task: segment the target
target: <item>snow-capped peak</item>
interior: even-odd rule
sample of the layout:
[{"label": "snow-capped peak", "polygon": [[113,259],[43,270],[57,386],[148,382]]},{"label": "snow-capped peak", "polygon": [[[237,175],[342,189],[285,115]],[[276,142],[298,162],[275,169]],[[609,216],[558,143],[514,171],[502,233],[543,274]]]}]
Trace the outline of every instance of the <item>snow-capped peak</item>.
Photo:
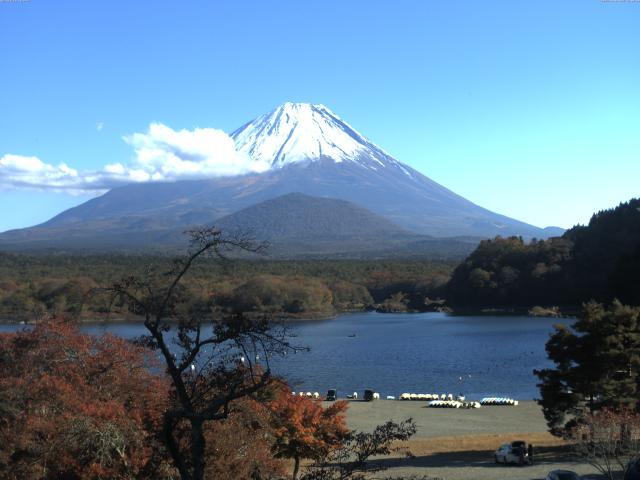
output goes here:
[{"label": "snow-capped peak", "polygon": [[383,151],[374,145],[325,106],[320,104],[296,103],[288,102],[248,123],[231,134],[238,151],[246,154],[254,160],[268,163],[277,168],[293,163],[323,158],[329,158],[336,162],[356,161],[366,153],[375,156],[377,163],[382,163],[379,158],[386,156]]}]

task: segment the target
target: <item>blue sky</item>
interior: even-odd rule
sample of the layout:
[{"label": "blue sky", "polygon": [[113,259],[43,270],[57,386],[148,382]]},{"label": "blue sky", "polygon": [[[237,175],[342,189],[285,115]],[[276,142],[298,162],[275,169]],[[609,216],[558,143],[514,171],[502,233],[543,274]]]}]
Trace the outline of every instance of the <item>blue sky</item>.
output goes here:
[{"label": "blue sky", "polygon": [[[135,134],[147,132],[154,121],[177,131],[210,128],[229,131],[287,101],[323,103],[388,152],[459,194],[487,208],[539,226],[585,223],[592,213],[640,194],[640,3],[589,0],[520,2],[508,1],[311,1],[125,1],[85,2],[32,0],[0,3],[0,230],[33,225],[89,198],[82,188],[49,180],[105,170],[106,165],[126,166],[137,161]],[[34,175],[23,176],[25,167]],[[108,175],[119,176],[116,167]]]}]

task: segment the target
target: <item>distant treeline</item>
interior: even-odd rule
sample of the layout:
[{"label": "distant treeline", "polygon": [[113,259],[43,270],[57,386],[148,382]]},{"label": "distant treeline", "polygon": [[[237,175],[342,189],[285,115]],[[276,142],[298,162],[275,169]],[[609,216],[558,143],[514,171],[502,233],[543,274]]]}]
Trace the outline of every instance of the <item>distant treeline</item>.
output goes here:
[{"label": "distant treeline", "polygon": [[[561,237],[526,242],[520,237],[499,238],[484,241],[458,266],[451,262],[420,260],[302,260],[298,261],[252,260],[237,260],[226,262],[203,261],[194,267],[185,283],[191,298],[197,298],[222,311],[264,312],[302,317],[326,316],[339,312],[374,308],[383,311],[423,311],[433,307],[431,300],[446,297],[446,305],[454,308],[519,307],[546,306],[577,307],[589,300],[609,303],[616,297],[625,304],[640,305],[640,199],[634,199],[615,208],[594,214],[588,226],[575,226]],[[88,318],[124,315],[123,307],[98,290],[130,275],[146,278],[171,269],[172,261],[169,256],[119,255],[24,255],[0,253],[0,316],[9,319],[30,319],[46,313],[76,313]]]},{"label": "distant treeline", "polygon": [[[226,263],[205,261],[194,267],[185,283],[191,297],[208,302],[211,307],[225,311],[255,311],[304,317],[325,316],[338,312],[376,308],[386,311],[424,310],[427,306],[424,301],[440,294],[456,264],[451,263],[424,261],[346,261],[250,261],[240,260]],[[149,277],[156,273],[170,270],[172,265],[170,257],[119,255],[20,255],[0,253],[0,318],[26,320],[47,313],[75,313],[87,318],[100,318],[109,314],[114,318],[125,314],[125,309],[99,289],[130,275]]]},{"label": "distant treeline", "polygon": [[577,306],[591,299],[602,302],[609,302],[615,298],[627,304],[640,305],[640,199],[634,199],[613,209],[599,212],[592,216],[588,226],[577,226],[569,230],[561,237],[526,243],[520,237],[500,238],[483,241],[469,257],[456,268],[446,289],[447,303],[455,306],[476,307],[525,306],[542,305]]}]

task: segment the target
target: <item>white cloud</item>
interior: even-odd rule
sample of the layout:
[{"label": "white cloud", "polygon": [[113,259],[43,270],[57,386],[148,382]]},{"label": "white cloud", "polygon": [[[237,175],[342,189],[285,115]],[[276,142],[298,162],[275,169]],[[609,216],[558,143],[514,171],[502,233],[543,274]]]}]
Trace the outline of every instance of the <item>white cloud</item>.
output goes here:
[{"label": "white cloud", "polygon": [[[210,128],[176,131],[160,123],[152,123],[146,133],[136,133],[124,137],[125,141],[133,147],[135,155],[130,164],[118,163],[107,164],[102,169],[95,171],[81,171],[74,169],[63,163],[56,166],[44,162],[37,157],[8,154],[0,157],[0,188],[35,188],[76,193],[101,192],[122,184],[153,181],[173,181],[185,179],[198,179],[266,171],[269,167],[268,163],[252,160],[247,156],[236,151],[233,140],[223,131]],[[102,124],[98,124],[99,131]]]},{"label": "white cloud", "polygon": [[222,176],[264,171],[269,168],[268,163],[252,160],[247,156],[236,151],[234,141],[221,130],[209,128],[200,128],[176,131],[160,123],[152,123],[146,134],[136,133],[123,138],[134,148],[136,154],[135,165],[156,179],[172,180],[180,178],[197,178]]},{"label": "white cloud", "polygon": [[104,122],[99,121],[101,122],[97,122],[96,126],[96,130],[99,132],[103,130],[104,126]]},{"label": "white cloud", "polygon": [[0,158],[0,187],[12,187],[16,188],[27,187],[65,190],[75,186],[82,181],[78,171],[62,163],[57,166],[46,164],[36,157],[7,154]]}]

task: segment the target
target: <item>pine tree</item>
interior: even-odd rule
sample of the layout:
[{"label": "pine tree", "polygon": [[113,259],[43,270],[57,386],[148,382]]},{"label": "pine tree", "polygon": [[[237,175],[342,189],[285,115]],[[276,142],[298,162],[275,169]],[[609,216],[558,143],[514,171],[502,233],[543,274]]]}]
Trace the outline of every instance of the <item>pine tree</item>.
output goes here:
[{"label": "pine tree", "polygon": [[606,407],[615,411],[627,408],[636,409],[640,406],[640,308],[626,306],[615,300],[608,310],[596,302],[585,304],[581,318],[570,327],[558,325],[546,345],[548,357],[557,367],[533,372],[542,380],[539,385],[541,396],[539,402],[552,433],[560,435],[586,413],[592,413]]}]

